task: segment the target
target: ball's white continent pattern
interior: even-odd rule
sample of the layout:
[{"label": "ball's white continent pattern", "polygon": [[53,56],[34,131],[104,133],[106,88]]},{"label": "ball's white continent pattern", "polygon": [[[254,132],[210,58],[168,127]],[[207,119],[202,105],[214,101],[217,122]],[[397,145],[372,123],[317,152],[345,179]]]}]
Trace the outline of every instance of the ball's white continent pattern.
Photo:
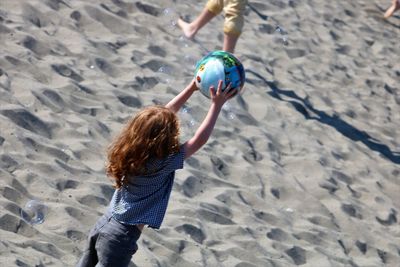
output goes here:
[{"label": "ball's white continent pattern", "polygon": [[215,90],[217,90],[219,81],[222,80],[223,82],[222,88],[225,88],[225,69],[223,63],[220,59],[216,58],[215,59],[211,59],[207,61],[203,68],[201,69],[197,72],[197,76],[199,76],[200,80],[201,81],[199,81],[196,76],[196,84],[203,94],[209,97],[210,97],[210,95],[209,90],[210,86],[214,86]]}]

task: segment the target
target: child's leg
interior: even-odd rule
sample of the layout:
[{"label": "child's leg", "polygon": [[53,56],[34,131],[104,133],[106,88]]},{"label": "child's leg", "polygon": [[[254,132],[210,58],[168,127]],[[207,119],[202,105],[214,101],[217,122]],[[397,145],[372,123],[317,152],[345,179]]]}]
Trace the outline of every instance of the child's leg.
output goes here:
[{"label": "child's leg", "polygon": [[239,38],[239,35],[226,33],[225,32],[224,37],[223,50],[232,53],[234,53],[234,50],[237,42]]},{"label": "child's leg", "polygon": [[385,13],[384,16],[386,18],[388,18],[394,14],[394,12],[395,12],[400,9],[400,0],[392,0],[392,4]]},{"label": "child's leg", "polygon": [[210,21],[215,15],[215,14],[211,12],[206,8],[201,12],[201,13],[193,22],[189,23],[186,22],[179,18],[177,23],[178,25],[182,30],[184,34],[188,39],[192,39],[200,29]]},{"label": "child's leg", "polygon": [[92,234],[89,238],[89,242],[88,247],[84,252],[81,258],[77,264],[76,267],[95,267],[95,266],[97,263],[98,262],[97,253],[95,249],[95,245],[97,237],[98,236],[92,236]]},{"label": "child's leg", "polygon": [[111,215],[105,214],[97,221],[95,225],[91,230],[89,234],[88,240],[88,244],[83,253],[83,254],[76,267],[95,267],[98,262],[98,258],[96,248],[95,248],[99,232],[109,220],[110,216]]},{"label": "child's leg", "polygon": [[242,31],[244,23],[244,16],[245,8],[248,0],[231,0],[227,2],[224,8],[225,17],[224,28],[224,41],[223,50],[229,52],[233,53],[237,42]]},{"label": "child's leg", "polygon": [[189,23],[186,22],[179,18],[177,23],[178,25],[182,30],[184,34],[187,38],[192,39],[201,28],[205,25],[213,18],[222,11],[223,7],[223,0],[209,0],[206,5],[202,12],[200,14],[193,22]]},{"label": "child's leg", "polygon": [[96,244],[96,249],[100,266],[121,267],[127,267],[133,255],[138,250],[137,241],[142,233],[137,226],[123,224],[111,218],[109,222],[102,229],[99,234]]}]

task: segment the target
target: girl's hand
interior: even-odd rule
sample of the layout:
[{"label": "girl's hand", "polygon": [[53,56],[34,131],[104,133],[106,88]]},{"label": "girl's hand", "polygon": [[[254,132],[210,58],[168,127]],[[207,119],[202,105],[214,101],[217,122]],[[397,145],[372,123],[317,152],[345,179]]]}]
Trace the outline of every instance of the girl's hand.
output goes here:
[{"label": "girl's hand", "polygon": [[199,89],[196,84],[195,79],[194,79],[190,82],[189,86],[192,91],[196,91],[199,90]]},{"label": "girl's hand", "polygon": [[186,87],[183,91],[182,91],[169,102],[166,105],[167,108],[171,109],[175,113],[179,111],[180,109],[192,95],[194,92],[198,90],[194,78]]},{"label": "girl's hand", "polygon": [[223,91],[222,88],[223,83],[220,79],[217,90],[216,91],[212,85],[210,88],[210,95],[213,103],[214,103],[217,105],[222,107],[222,106],[226,101],[234,96],[237,92],[236,90],[231,90],[231,83],[229,83],[227,87]]}]

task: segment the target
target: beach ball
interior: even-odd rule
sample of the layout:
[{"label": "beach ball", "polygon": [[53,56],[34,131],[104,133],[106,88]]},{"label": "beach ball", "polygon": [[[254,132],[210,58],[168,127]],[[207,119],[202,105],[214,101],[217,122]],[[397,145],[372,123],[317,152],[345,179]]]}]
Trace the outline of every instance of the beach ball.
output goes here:
[{"label": "beach ball", "polygon": [[214,86],[215,90],[218,88],[218,84],[221,79],[223,83],[222,89],[225,90],[228,84],[231,83],[231,90],[236,90],[238,94],[243,88],[245,80],[245,72],[242,63],[232,54],[228,52],[222,51],[214,51],[204,56],[201,60],[197,62],[195,72],[195,82],[202,94],[209,98],[210,98],[210,94],[209,90],[210,86]]}]

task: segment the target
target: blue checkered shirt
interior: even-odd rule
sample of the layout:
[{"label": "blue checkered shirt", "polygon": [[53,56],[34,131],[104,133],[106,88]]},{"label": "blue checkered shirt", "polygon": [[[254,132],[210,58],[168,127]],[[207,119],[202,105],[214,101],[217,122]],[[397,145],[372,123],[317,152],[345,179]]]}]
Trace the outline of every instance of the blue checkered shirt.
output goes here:
[{"label": "blue checkered shirt", "polygon": [[165,159],[161,160],[152,160],[147,163],[147,169],[154,170],[151,174],[131,177],[128,184],[115,191],[110,204],[110,208],[115,219],[123,223],[134,225],[135,224],[144,224],[154,228],[159,229],[164,218],[167,207],[175,176],[175,170],[183,168],[184,156],[184,150],[182,145],[179,152],[169,156]]}]

